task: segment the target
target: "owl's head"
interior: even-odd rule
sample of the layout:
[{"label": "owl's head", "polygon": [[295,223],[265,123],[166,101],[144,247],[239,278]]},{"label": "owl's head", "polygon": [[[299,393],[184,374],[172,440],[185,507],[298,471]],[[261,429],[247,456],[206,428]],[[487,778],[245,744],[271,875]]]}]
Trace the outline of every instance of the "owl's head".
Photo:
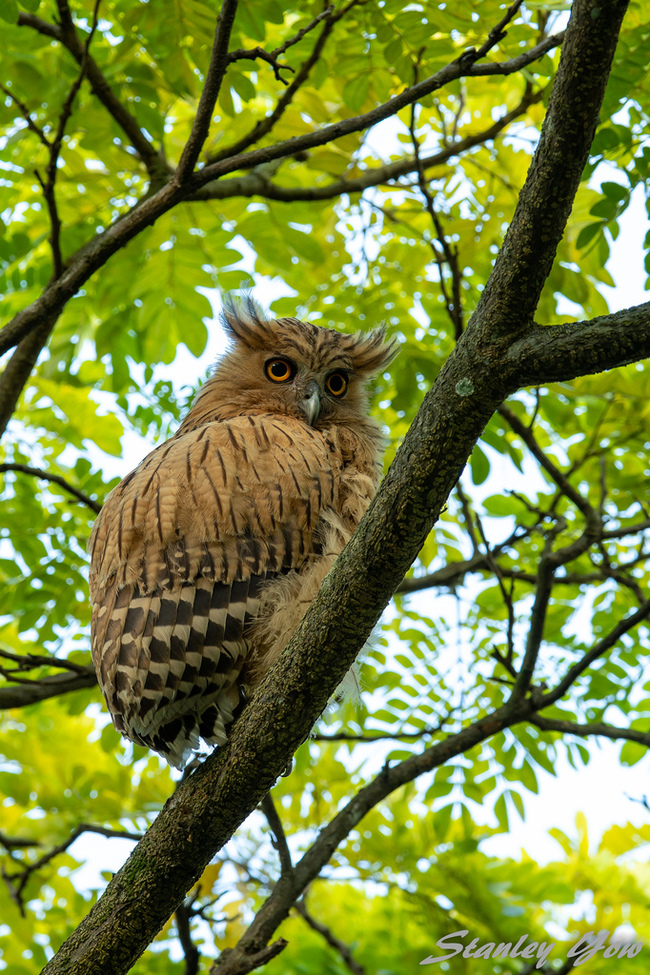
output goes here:
[{"label": "owl's head", "polygon": [[371,376],[387,366],[397,352],[394,343],[386,342],[383,328],[367,333],[345,334],[293,318],[267,319],[249,295],[238,304],[229,294],[223,300],[222,321],[232,344],[201,391],[192,412],[200,423],[199,417],[223,418],[254,413],[273,413],[295,417],[321,430],[334,423],[355,424],[366,414],[365,384]]}]

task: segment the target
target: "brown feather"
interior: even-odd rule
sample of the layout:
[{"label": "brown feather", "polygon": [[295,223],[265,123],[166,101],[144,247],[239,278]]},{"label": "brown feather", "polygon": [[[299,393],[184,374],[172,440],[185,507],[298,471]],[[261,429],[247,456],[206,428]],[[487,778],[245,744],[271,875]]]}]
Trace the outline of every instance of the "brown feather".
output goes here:
[{"label": "brown feather", "polygon": [[[337,556],[361,518],[378,484],[381,437],[376,425],[367,417],[362,383],[355,372],[357,354],[360,374],[384,365],[393,354],[379,334],[348,336],[293,319],[264,320],[254,305],[238,310],[226,305],[227,324],[237,345],[220,363],[175,436],[150,453],[109,495],[90,536],[93,661],[116,727],[134,741],[153,747],[179,768],[201,742],[222,743],[242,701],[240,688],[253,688],[281,652]],[[290,355],[296,374],[281,390],[265,375],[264,361],[276,355]],[[315,378],[322,392],[323,408],[313,427],[306,422],[299,405],[306,384]],[[338,402],[324,392],[324,378],[332,368],[344,369],[349,383],[346,396]]]}]

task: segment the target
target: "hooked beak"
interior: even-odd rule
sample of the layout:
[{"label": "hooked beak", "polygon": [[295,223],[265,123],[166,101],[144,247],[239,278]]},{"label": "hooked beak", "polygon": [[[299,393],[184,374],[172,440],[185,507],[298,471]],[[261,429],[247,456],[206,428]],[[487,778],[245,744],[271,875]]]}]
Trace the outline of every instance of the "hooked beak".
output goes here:
[{"label": "hooked beak", "polygon": [[298,407],[305,417],[309,425],[313,425],[319,415],[321,407],[320,391],[317,383],[313,379],[307,386],[305,391],[306,393],[305,397],[298,401]]}]

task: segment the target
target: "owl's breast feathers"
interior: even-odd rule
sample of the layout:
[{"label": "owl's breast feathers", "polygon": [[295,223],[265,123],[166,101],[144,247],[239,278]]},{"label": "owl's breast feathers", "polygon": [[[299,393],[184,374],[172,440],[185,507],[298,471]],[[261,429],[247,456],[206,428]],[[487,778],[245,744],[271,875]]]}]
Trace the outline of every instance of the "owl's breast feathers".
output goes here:
[{"label": "owl's breast feathers", "polygon": [[159,750],[174,764],[182,765],[185,753],[199,746],[199,736],[216,743],[225,741],[226,729],[239,702],[238,680],[249,648],[244,632],[258,611],[263,584],[271,578],[303,567],[319,550],[318,526],[325,511],[338,510],[346,495],[344,470],[350,445],[292,419],[261,415],[240,417],[207,424],[176,437],[156,449],[111,492],[95,524],[91,538],[92,657],[116,727],[136,741]]}]

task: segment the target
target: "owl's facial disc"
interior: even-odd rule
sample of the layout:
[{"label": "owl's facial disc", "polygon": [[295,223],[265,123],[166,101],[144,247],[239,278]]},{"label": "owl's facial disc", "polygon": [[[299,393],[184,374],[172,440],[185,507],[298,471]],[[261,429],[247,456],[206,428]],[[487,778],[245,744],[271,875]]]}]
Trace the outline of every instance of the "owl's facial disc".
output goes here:
[{"label": "owl's facial disc", "polygon": [[305,396],[299,400],[297,404],[299,409],[309,424],[313,426],[320,413],[321,407],[321,394],[318,384],[315,380],[311,380],[307,385],[305,389]]}]

